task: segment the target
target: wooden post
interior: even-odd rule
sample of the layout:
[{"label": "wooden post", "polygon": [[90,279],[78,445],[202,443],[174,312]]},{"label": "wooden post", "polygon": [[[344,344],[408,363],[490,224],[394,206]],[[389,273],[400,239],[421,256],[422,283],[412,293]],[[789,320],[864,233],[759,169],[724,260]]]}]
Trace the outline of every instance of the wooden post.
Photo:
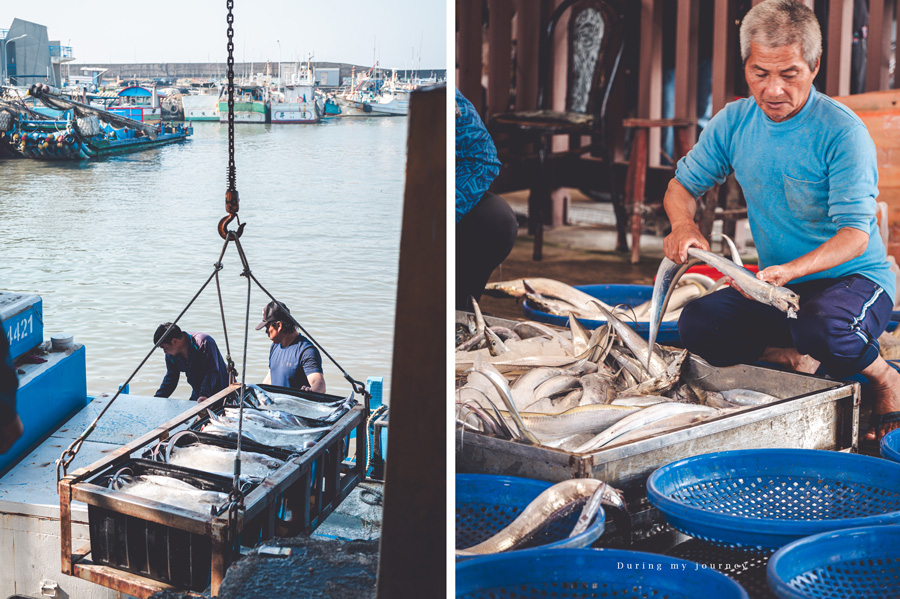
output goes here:
[{"label": "wooden post", "polygon": [[853,0],[830,0],[827,33],[828,47],[826,64],[827,68],[826,87],[826,94],[830,96],[841,96],[849,94],[850,83],[852,39],[853,34],[852,25]]},{"label": "wooden post", "polygon": [[445,597],[447,585],[446,525],[447,343],[446,250],[447,216],[446,153],[447,91],[444,85],[415,90],[410,97],[406,178],[398,276],[390,413],[389,456],[385,469],[383,524],[376,590],[378,599],[406,597]]},{"label": "wooden post", "polygon": [[640,242],[643,220],[642,214],[643,210],[647,163],[648,141],[648,127],[636,127],[634,131],[633,145],[629,167],[629,181],[634,181],[630,186],[633,202],[632,229],[632,242],[631,263],[635,264],[640,262]]},{"label": "wooden post", "polygon": [[510,72],[511,60],[511,20],[513,12],[512,0],[488,0],[489,12],[489,28],[488,69],[487,108],[485,116],[506,112],[509,107],[511,76]]},{"label": "wooden post", "polygon": [[479,114],[484,114],[481,86],[482,6],[482,0],[456,0],[456,11],[459,27],[457,41],[458,65],[458,73],[457,86],[462,93],[473,105]]},{"label": "wooden post", "polygon": [[530,110],[535,108],[537,104],[539,48],[541,13],[541,2],[533,0],[518,0],[517,6],[516,33],[517,46],[516,85],[516,110]]},{"label": "wooden post", "polygon": [[[660,119],[662,114],[662,2],[655,0],[642,0],[641,21],[641,42],[638,111],[638,118]],[[659,166],[660,130],[657,128],[650,131],[648,144],[652,151],[648,162],[652,166]]]},{"label": "wooden post", "polygon": [[[674,118],[696,118],[697,102],[697,69],[699,14],[699,7],[698,0],[678,0],[677,11],[675,67],[675,95]],[[696,138],[696,126],[685,127],[687,137]]]},{"label": "wooden post", "polygon": [[894,4],[894,0],[870,0],[865,87],[867,91],[878,91],[887,89],[890,52],[891,32]]},{"label": "wooden post", "polygon": [[735,76],[743,76],[742,73],[735,74],[732,61],[737,42],[737,28],[734,23],[735,19],[734,3],[729,0],[716,0],[714,11],[712,74],[712,90],[713,114],[717,113],[731,100],[734,93],[734,86]]}]

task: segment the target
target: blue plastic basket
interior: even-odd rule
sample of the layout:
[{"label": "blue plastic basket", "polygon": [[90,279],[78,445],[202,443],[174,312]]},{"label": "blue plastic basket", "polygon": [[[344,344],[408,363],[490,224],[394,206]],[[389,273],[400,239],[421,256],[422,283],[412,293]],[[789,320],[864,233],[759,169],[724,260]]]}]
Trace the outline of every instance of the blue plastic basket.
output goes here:
[{"label": "blue plastic basket", "polygon": [[895,429],[883,437],[880,443],[880,453],[883,458],[896,462],[900,462],[900,429]]},{"label": "blue plastic basket", "polygon": [[766,550],[776,549],[796,539],[826,531],[853,527],[900,523],[900,464],[868,456],[827,451],[796,449],[756,449],[713,453],[680,460],[660,468],[647,481],[648,498],[675,528],[696,538],[735,548]]},{"label": "blue plastic basket", "polygon": [[[456,549],[466,549],[491,537],[509,524],[542,492],[554,483],[523,478],[481,474],[457,474],[455,495],[456,513]],[[523,549],[538,547],[544,549],[577,548],[587,547],[603,534],[605,523],[605,513],[601,507],[588,529],[574,537],[568,538],[580,514],[575,512],[545,530]]]},{"label": "blue plastic basket", "polygon": [[872,526],[820,533],[788,544],[773,555],[767,566],[767,580],[772,591],[782,599],[828,599],[893,598],[900,597],[900,526]]},{"label": "blue plastic basket", "polygon": [[500,554],[456,563],[456,597],[463,599],[537,598],[558,597],[572,598],[661,599],[745,599],[749,596],[735,581],[714,570],[702,568],[696,563],[661,555],[632,551],[604,549],[561,549],[557,550],[535,550]]},{"label": "blue plastic basket", "polygon": [[[634,307],[651,299],[653,287],[648,285],[610,284],[608,285],[590,285],[576,286],[576,288],[600,300],[609,305],[615,306],[621,304]],[[522,305],[523,313],[529,318],[536,321],[548,323],[564,327],[568,327],[568,316],[558,316],[533,308],[527,300]],[[657,343],[666,344],[676,344],[680,342],[677,326],[677,322],[661,322]],[[649,335],[649,322],[643,321],[635,323],[626,317],[620,319],[630,326],[646,340]],[[590,329],[594,329],[606,324],[606,320],[578,319],[582,324]]]}]

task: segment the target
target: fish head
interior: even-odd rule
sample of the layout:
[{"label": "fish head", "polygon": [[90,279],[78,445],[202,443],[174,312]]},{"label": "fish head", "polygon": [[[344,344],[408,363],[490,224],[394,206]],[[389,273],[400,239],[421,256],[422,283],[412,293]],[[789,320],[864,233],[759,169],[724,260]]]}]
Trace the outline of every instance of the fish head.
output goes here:
[{"label": "fish head", "polygon": [[773,306],[786,313],[788,318],[797,318],[796,314],[799,310],[799,295],[791,289],[783,287],[778,287],[773,295],[772,302]]}]

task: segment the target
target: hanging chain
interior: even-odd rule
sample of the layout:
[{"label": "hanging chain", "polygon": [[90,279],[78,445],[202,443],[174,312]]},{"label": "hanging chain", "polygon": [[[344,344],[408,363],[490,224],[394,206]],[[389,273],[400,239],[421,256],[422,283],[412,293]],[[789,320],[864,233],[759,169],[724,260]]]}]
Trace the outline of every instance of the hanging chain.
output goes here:
[{"label": "hanging chain", "polygon": [[236,186],[236,175],[234,141],[234,47],[233,38],[234,32],[233,27],[234,17],[232,11],[234,4],[234,0],[226,0],[228,26],[227,31],[227,77],[228,83],[227,87],[228,119],[228,145],[229,157],[227,179],[228,185],[225,196],[225,206],[227,214],[219,223],[218,230],[221,237],[225,240],[231,232],[239,238],[242,233],[244,225],[238,220],[239,226],[236,232],[228,231],[227,226],[232,220],[236,219],[239,208],[239,196]]}]

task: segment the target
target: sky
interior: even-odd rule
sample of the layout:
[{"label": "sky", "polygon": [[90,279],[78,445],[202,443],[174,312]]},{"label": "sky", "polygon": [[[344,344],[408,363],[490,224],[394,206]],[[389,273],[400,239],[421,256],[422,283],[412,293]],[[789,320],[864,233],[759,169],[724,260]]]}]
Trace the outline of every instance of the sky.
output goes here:
[{"label": "sky", "polygon": [[[313,62],[338,62],[371,66],[374,57],[385,68],[446,69],[447,0],[234,0],[234,57],[236,62],[273,62],[305,60],[311,53]],[[14,18],[45,25],[50,39],[72,47],[76,63],[226,62],[227,9],[225,0],[157,0],[153,2],[114,2],[90,0],[31,0],[27,2],[3,2],[0,6],[0,28],[8,30]]]}]

